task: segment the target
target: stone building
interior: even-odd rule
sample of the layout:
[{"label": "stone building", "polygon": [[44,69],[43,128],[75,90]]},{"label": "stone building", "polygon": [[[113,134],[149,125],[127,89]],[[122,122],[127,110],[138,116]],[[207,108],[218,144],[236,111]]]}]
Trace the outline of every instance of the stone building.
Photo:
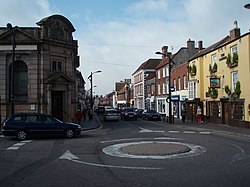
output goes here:
[{"label": "stone building", "polygon": [[[14,106],[14,112],[39,112],[49,114],[62,120],[70,121],[74,118],[78,103],[77,92],[77,67],[79,67],[78,45],[77,41],[73,39],[72,33],[75,32],[75,28],[69,20],[63,16],[59,15],[53,15],[43,19],[36,23],[39,27],[0,27],[0,110],[2,120],[7,117],[12,113],[12,106]],[[14,54],[14,68],[12,58],[13,46],[15,47]],[[14,96],[14,105],[12,105],[11,96]],[[12,69],[15,75],[12,78]],[[12,85],[13,83],[14,89],[12,90]]]}]

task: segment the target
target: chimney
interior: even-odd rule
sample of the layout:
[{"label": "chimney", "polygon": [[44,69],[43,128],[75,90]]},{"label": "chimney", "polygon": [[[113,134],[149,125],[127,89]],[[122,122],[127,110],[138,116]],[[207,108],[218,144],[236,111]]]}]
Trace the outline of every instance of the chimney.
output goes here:
[{"label": "chimney", "polygon": [[231,31],[230,29],[230,36],[231,40],[233,40],[239,38],[241,34],[240,33],[240,28],[238,28],[238,24],[237,21],[234,21],[234,27]]},{"label": "chimney", "polygon": [[191,50],[195,48],[195,42],[190,40],[190,38],[187,42],[187,48]]},{"label": "chimney", "polygon": [[162,59],[164,59],[166,56],[168,52],[168,46],[163,46],[162,49],[162,53],[165,55],[162,55]]},{"label": "chimney", "polygon": [[202,41],[198,41],[198,47],[199,51],[203,49],[203,42]]}]

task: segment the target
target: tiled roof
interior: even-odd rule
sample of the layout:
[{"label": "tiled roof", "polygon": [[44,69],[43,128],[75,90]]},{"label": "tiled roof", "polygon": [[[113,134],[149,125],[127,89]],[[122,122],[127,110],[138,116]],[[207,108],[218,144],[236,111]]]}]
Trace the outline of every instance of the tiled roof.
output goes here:
[{"label": "tiled roof", "polygon": [[219,41],[204,49],[195,54],[193,57],[191,57],[189,61],[191,61],[208,53],[209,53],[214,50],[217,49],[217,48],[222,46],[226,43],[231,41],[231,40],[230,36],[226,36],[226,37]]},{"label": "tiled roof", "polygon": [[148,69],[152,70],[151,69],[153,70],[160,64],[161,60],[162,59],[150,59],[141,64],[137,70],[131,75],[133,75],[139,71],[144,69],[145,70],[150,70]]}]

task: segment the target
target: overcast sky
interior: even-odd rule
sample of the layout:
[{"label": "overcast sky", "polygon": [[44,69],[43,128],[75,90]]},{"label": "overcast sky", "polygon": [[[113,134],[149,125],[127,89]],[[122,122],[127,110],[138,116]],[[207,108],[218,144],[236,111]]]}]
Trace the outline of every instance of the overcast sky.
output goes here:
[{"label": "overcast sky", "polygon": [[150,58],[161,58],[154,53],[161,50],[162,46],[167,45],[173,53],[177,52],[181,47],[186,47],[186,43],[188,39],[194,40],[197,44],[199,40],[203,41],[203,46],[206,47],[225,37],[234,26],[234,21],[237,20],[242,34],[249,32],[250,26],[250,10],[244,8],[244,5],[250,2],[249,0],[1,0],[0,5],[0,26],[5,26],[9,21],[14,26],[37,26],[36,23],[45,17],[55,14],[61,14],[70,20],[75,28],[74,38],[78,40],[79,44],[79,53],[81,64],[79,69],[82,73],[86,82],[86,89],[89,89],[90,85],[87,77],[93,72],[100,70],[103,72],[93,75],[94,86],[98,86],[94,90],[95,94],[104,95],[113,91],[115,82],[130,78],[132,79],[132,74],[142,63]]}]

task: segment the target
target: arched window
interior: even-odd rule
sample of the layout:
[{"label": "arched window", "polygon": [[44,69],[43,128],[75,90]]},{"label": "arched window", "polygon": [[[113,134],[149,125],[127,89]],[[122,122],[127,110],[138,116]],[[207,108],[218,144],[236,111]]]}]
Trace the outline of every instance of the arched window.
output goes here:
[{"label": "arched window", "polygon": [[[24,102],[27,101],[28,95],[28,70],[27,66],[25,62],[19,60],[14,62],[14,88],[13,92],[14,97],[14,101],[20,102]],[[10,68],[10,91],[11,89],[12,83],[11,79],[12,65],[11,63]],[[9,92],[11,96],[11,91],[10,92]],[[11,98],[10,96],[9,98]]]}]

